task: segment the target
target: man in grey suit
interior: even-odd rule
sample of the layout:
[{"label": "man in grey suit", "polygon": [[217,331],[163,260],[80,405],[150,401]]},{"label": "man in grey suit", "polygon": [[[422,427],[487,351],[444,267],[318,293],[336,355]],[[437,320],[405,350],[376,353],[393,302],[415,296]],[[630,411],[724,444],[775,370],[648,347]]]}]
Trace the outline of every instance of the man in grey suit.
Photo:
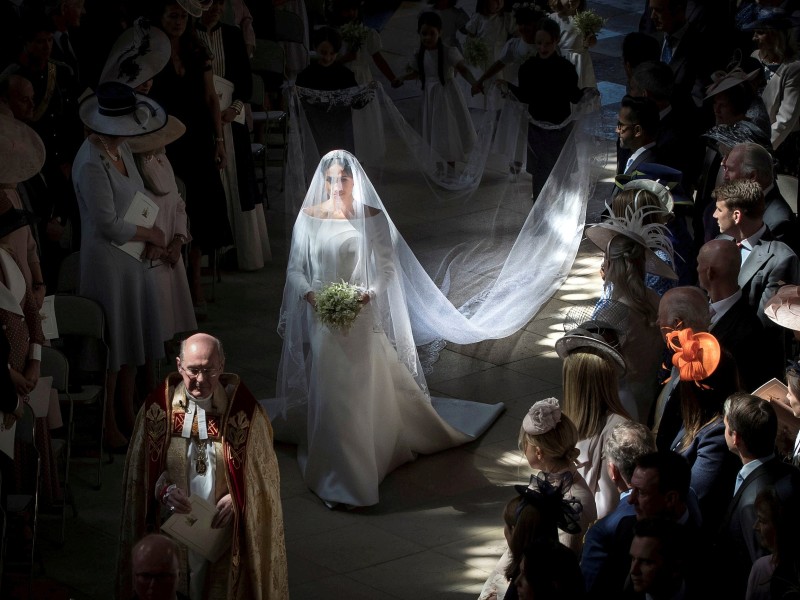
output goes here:
[{"label": "man in grey suit", "polygon": [[715,201],[714,217],[719,225],[721,235],[736,242],[740,252],[741,266],[738,281],[743,294],[766,328],[775,327],[764,314],[764,307],[780,286],[788,283],[797,284],[800,280],[800,263],[794,251],[785,243],[775,240],[772,233],[763,220],[765,207],[763,190],[755,181],[735,180],[723,184],[714,190],[712,197]]},{"label": "man in grey suit", "polygon": [[745,179],[757,182],[764,193],[765,207],[763,219],[775,239],[784,242],[797,253],[800,248],[800,225],[791,207],[783,197],[775,181],[773,166],[773,159],[769,152],[761,145],[750,142],[735,145],[723,160],[722,164],[725,182],[740,179]]}]

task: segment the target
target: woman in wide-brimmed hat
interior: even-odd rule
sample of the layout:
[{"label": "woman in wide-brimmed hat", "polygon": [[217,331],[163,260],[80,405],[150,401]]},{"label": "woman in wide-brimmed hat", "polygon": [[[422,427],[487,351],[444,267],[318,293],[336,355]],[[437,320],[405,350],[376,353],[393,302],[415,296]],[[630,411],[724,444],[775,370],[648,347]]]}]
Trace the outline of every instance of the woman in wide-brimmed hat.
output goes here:
[{"label": "woman in wide-brimmed hat", "polygon": [[659,249],[672,256],[672,248],[664,226],[656,223],[644,225],[644,219],[649,209],[644,207],[630,212],[623,217],[612,217],[601,223],[587,228],[586,236],[605,253],[601,270],[604,280],[604,290],[596,309],[599,314],[609,301],[615,301],[627,309],[622,338],[621,350],[627,364],[627,374],[621,382],[620,397],[623,405],[632,418],[645,424],[658,391],[656,381],[662,357],[662,340],[656,321],[659,299],[658,294],[645,286],[645,274],[649,273],[676,280],[677,276],[669,265],[657,256],[654,250]]},{"label": "woman in wide-brimmed hat", "polygon": [[[84,99],[79,108],[81,119],[90,133],[79,150],[73,165],[73,181],[80,211],[83,234],[80,263],[80,294],[97,300],[105,310],[108,335],[109,357],[107,381],[107,402],[104,441],[113,450],[125,448],[127,442],[117,423],[114,400],[118,382],[125,426],[132,427],[134,418],[133,397],[136,367],[147,360],[163,357],[163,349],[158,353],[160,329],[158,307],[149,305],[146,298],[144,270],[150,266],[149,259],[161,258],[165,246],[164,233],[157,227],[142,227],[126,220],[126,214],[137,193],[144,194],[145,188],[125,139],[161,130],[168,118],[160,105],[119,82],[105,82],[98,86],[96,94]],[[145,242],[146,264],[116,246],[135,241]]]}]

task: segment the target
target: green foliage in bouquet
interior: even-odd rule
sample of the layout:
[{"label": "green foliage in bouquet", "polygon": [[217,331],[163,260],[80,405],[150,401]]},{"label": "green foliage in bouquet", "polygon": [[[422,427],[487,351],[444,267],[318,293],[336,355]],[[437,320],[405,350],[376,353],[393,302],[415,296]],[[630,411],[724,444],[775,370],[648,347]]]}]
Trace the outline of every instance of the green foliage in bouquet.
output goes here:
[{"label": "green foliage in bouquet", "polygon": [[577,13],[574,18],[575,25],[585,39],[591,36],[596,36],[598,32],[602,29],[605,24],[606,20],[595,13],[591,10],[586,10]]},{"label": "green foliage in bouquet", "polygon": [[357,53],[366,41],[369,31],[367,27],[361,23],[353,21],[345,24],[339,29],[340,34],[343,42],[347,45],[348,51]]},{"label": "green foliage in bouquet", "polygon": [[484,68],[488,66],[490,59],[490,54],[489,47],[483,39],[474,37],[467,37],[464,48],[464,58],[467,63],[474,66]]},{"label": "green foliage in bouquet", "polygon": [[362,305],[359,301],[362,293],[360,289],[342,280],[340,283],[331,283],[325,286],[316,296],[316,311],[320,322],[329,327],[346,333],[350,328],[361,310]]}]

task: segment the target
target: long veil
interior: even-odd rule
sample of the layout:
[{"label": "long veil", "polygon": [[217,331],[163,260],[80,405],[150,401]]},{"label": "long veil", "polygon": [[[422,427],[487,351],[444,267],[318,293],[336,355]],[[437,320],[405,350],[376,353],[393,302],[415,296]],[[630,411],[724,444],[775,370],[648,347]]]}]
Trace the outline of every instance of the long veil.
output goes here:
[{"label": "long veil", "polygon": [[[406,305],[414,344],[420,346],[446,341],[463,344],[505,337],[523,328],[561,285],[570,271],[582,237],[588,200],[594,189],[599,140],[594,134],[598,113],[575,109],[571,133],[559,159],[537,200],[531,207],[529,178],[508,173],[514,158],[513,138],[521,133],[520,116],[528,111],[511,97],[492,96],[487,103],[490,109],[473,116],[479,139],[465,163],[457,165],[454,176],[440,177],[434,171],[435,154],[410,124],[416,111],[413,98],[394,103],[380,85],[374,84],[371,90],[383,116],[385,154],[381,163],[357,167],[373,196],[367,202],[385,213],[396,261],[397,277]],[[319,156],[305,116],[302,94],[293,89],[289,95],[292,123],[287,174],[286,205],[290,221],[308,201],[319,175]],[[364,88],[335,93],[341,103],[366,92]],[[426,251],[413,252],[416,244],[424,239]]]}]

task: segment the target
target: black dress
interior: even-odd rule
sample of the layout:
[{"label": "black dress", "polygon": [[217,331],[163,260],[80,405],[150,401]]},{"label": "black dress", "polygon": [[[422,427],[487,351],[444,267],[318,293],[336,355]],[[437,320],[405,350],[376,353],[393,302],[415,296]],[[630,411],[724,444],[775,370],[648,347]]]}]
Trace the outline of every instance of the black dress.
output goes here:
[{"label": "black dress", "polygon": [[182,180],[186,187],[186,207],[193,243],[205,252],[217,248],[232,244],[232,236],[227,214],[226,200],[219,170],[214,162],[215,146],[215,133],[211,115],[205,101],[204,73],[211,68],[203,47],[191,54],[185,53],[181,56],[185,71],[183,76],[178,75],[171,60],[154,79],[150,95],[155,100],[171,115],[179,119],[186,125],[186,132],[182,137],[167,146],[166,152],[176,176]]}]

